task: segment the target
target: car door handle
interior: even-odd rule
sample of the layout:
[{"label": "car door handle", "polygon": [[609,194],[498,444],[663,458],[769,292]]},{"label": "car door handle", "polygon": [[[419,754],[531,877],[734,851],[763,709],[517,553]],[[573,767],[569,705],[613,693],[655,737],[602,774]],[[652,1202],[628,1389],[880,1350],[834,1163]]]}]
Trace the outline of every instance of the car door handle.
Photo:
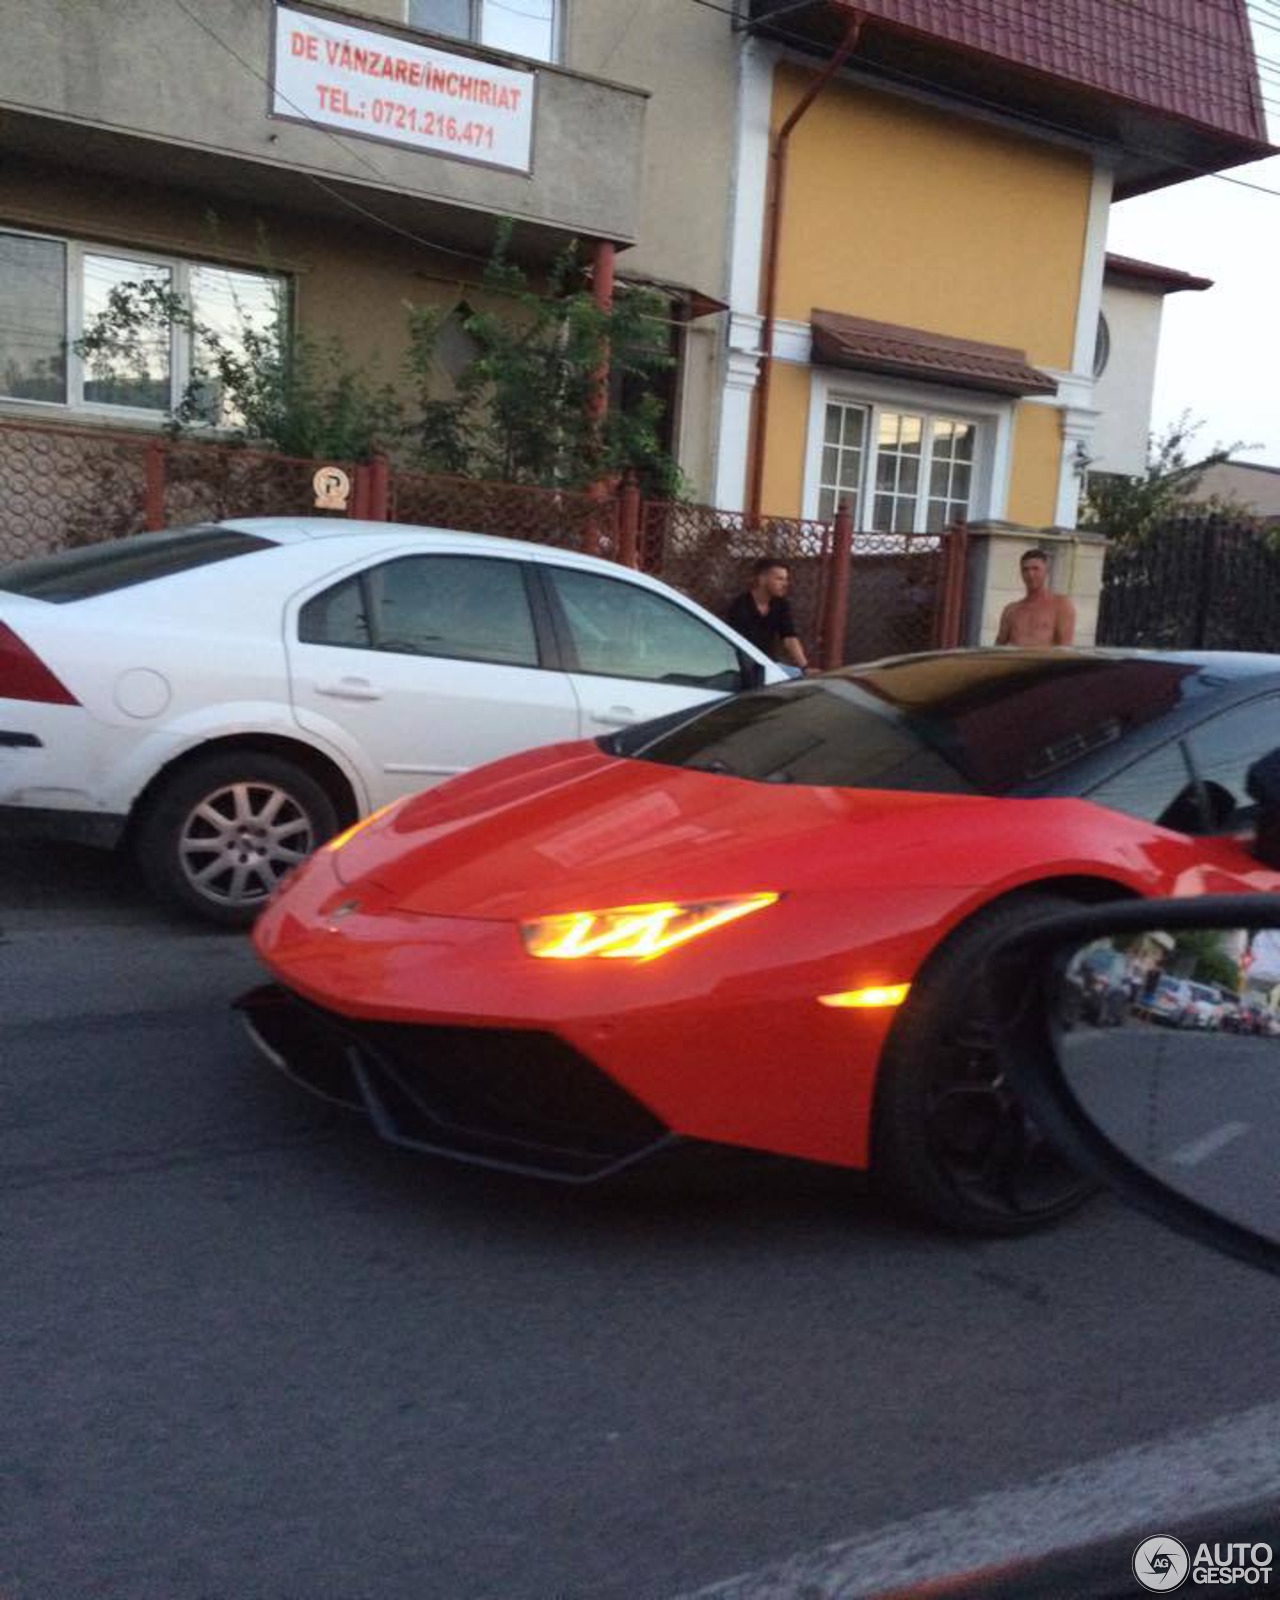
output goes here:
[{"label": "car door handle", "polygon": [[355,701],[374,701],[383,698],[383,691],[366,678],[350,676],[327,682],[318,682],[315,687],[316,693],[330,697]]},{"label": "car door handle", "polygon": [[592,713],[590,719],[594,724],[609,727],[624,727],[635,723],[640,720],[639,714],[631,707],[623,706],[612,706],[606,712]]}]

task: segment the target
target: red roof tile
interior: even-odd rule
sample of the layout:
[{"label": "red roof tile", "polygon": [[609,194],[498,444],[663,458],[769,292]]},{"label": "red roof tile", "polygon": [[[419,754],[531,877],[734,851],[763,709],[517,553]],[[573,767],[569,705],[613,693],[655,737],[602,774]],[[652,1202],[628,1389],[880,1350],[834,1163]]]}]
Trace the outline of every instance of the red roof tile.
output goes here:
[{"label": "red roof tile", "polygon": [[814,362],[1012,395],[1056,394],[1056,380],[1027,363],[1025,352],[1013,348],[955,338],[911,328],[815,309],[811,314]]},{"label": "red roof tile", "polygon": [[1238,137],[1266,142],[1266,125],[1258,85],[1245,0],[836,0],[842,10],[856,12],[1066,82],[1086,87]]},{"label": "red roof tile", "polygon": [[779,42],[829,56],[856,18],[861,24],[849,68],[868,82],[924,90],[985,111],[994,109],[1030,126],[1101,147],[1114,170],[1116,199],[1271,155],[1244,0],[746,0],[752,29]]}]

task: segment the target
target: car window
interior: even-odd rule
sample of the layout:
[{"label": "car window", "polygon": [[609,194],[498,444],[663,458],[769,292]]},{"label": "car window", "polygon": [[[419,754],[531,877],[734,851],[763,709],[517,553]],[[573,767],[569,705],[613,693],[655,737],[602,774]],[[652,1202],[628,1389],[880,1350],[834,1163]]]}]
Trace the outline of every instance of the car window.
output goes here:
[{"label": "car window", "polygon": [[1254,803],[1244,786],[1248,769],[1257,759],[1280,746],[1280,697],[1271,694],[1232,708],[1192,729],[1187,736],[1193,769],[1219,804],[1221,829],[1239,825],[1253,815]]},{"label": "car window", "polygon": [[732,642],[677,605],[662,596],[625,581],[548,565],[542,569],[558,600],[581,672],[731,691],[741,687],[741,663]]},{"label": "car window", "polygon": [[133,536],[18,562],[0,569],[0,590],[60,604],[90,598],[277,546],[270,540],[219,525]]},{"label": "car window", "polygon": [[1090,793],[1089,798],[1122,812],[1189,834],[1207,834],[1228,831],[1247,823],[1253,813],[1253,803],[1244,786],[1248,768],[1261,756],[1280,745],[1280,696],[1264,696],[1222,712],[1115,774]]},{"label": "car window", "polygon": [[539,666],[537,639],[522,568],[518,562],[492,558],[442,555],[402,557],[388,561],[330,587],[304,604],[299,619],[299,637],[303,642],[530,667]]},{"label": "car window", "polygon": [[1172,740],[1120,770],[1088,793],[1090,800],[1130,816],[1188,833],[1198,833],[1204,830],[1198,794],[1187,754],[1180,740]]},{"label": "car window", "polygon": [[[757,780],[941,793],[1009,794],[1071,791],[1072,770],[1093,762],[1129,735],[1172,711],[1195,691],[1195,665],[1180,661],[1082,659],[1067,652],[1021,653],[995,649],[881,662],[765,689],[718,703],[659,736],[643,726],[610,737],[610,751],[676,766],[694,766]],[[1184,764],[1179,784],[1189,781]]]}]

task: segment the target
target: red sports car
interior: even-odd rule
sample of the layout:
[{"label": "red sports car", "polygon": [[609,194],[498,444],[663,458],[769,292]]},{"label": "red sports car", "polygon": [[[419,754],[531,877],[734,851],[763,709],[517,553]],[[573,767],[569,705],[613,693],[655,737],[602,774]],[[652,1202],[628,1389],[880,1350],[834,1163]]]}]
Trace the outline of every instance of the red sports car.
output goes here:
[{"label": "red sports car", "polygon": [[605,1177],[679,1140],[715,1142],[863,1169],[918,1213],[965,1231],[1022,1231],[1066,1213],[1086,1188],[1039,1139],[1002,1083],[989,1048],[980,1000],[984,947],[993,934],[1067,904],[1123,897],[1280,889],[1280,874],[1256,858],[1248,768],[1280,744],[1280,657],[976,649],[899,658],[746,693],[595,741],[551,746],[501,761],[374,814],[323,849],[287,883],[256,925],[255,946],[276,981],[243,999],[249,1029],[270,1058],[312,1089],[366,1111],[385,1138],[426,1150],[576,1181]]}]

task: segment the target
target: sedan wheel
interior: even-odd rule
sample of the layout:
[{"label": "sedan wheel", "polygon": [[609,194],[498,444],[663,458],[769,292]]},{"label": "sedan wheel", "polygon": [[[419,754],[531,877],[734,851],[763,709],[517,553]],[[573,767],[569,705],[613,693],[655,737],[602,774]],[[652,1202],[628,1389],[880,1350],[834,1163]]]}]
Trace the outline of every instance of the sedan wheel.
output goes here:
[{"label": "sedan wheel", "polygon": [[156,893],[212,920],[231,925],[247,925],[260,910],[281,880],[338,827],[332,800],[314,779],[287,760],[258,752],[230,752],[201,757],[166,780],[145,809],[135,835],[135,849],[143,875]]}]

